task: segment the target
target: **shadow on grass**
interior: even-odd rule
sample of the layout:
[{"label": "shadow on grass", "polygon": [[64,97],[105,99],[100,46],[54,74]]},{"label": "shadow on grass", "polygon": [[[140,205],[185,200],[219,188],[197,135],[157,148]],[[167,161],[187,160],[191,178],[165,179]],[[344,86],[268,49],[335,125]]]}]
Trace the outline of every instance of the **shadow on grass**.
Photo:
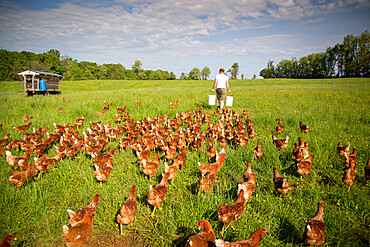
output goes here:
[{"label": "shadow on grass", "polygon": [[[25,241],[21,241],[18,245],[18,247],[20,247],[27,246],[27,242]],[[62,244],[62,241],[60,241],[60,244]]]},{"label": "shadow on grass", "polygon": [[279,232],[278,236],[281,241],[294,244],[294,245],[303,244],[302,238],[301,236],[303,232],[298,231],[290,221],[290,219],[286,217],[282,217],[284,218],[281,218],[280,225],[279,229],[283,229]]},{"label": "shadow on grass", "polygon": [[283,174],[288,174],[292,176],[298,176],[297,171],[297,167],[296,163],[293,163],[293,161],[290,161],[291,165],[288,166],[284,169],[282,171]]},{"label": "shadow on grass", "polygon": [[199,182],[194,182],[196,183],[193,183],[187,186],[187,188],[191,193],[193,195],[198,195],[199,193],[199,189],[200,191],[199,186]]},{"label": "shadow on grass", "polygon": [[327,185],[336,186],[338,184],[337,180],[332,178],[329,174],[323,173],[321,175],[320,173],[322,180],[321,178],[320,183],[325,184],[323,185]]},{"label": "shadow on grass", "polygon": [[200,102],[195,104],[196,107],[200,107],[203,106],[203,109],[206,110],[214,109],[215,111],[217,108],[217,106],[215,105],[210,105],[204,103],[204,102]]},{"label": "shadow on grass", "polygon": [[187,240],[190,236],[194,235],[194,231],[192,231],[192,229],[188,227],[180,227],[176,230],[175,234],[179,237],[173,241],[172,244],[174,246],[178,247],[182,247],[186,245]]},{"label": "shadow on grass", "polygon": [[143,205],[148,205],[150,207],[152,206],[148,203],[147,202],[147,194],[145,194],[139,197],[136,197],[137,203],[139,203]]}]

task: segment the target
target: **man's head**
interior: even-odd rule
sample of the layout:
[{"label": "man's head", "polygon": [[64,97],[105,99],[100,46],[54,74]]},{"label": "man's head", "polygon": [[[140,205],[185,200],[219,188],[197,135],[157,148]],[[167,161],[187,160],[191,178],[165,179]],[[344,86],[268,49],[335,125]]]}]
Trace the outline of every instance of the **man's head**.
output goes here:
[{"label": "man's head", "polygon": [[220,68],[219,71],[219,73],[224,73],[224,68]]}]

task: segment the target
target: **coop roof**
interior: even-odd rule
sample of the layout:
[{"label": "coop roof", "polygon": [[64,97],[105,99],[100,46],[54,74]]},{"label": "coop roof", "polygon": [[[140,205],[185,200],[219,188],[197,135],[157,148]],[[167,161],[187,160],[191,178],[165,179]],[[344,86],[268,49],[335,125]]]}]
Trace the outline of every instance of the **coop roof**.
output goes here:
[{"label": "coop roof", "polygon": [[25,76],[30,75],[30,76],[34,75],[35,76],[39,75],[44,76],[49,76],[61,78],[65,78],[64,77],[58,74],[47,72],[38,71],[32,70],[28,70],[18,73],[18,75]]}]

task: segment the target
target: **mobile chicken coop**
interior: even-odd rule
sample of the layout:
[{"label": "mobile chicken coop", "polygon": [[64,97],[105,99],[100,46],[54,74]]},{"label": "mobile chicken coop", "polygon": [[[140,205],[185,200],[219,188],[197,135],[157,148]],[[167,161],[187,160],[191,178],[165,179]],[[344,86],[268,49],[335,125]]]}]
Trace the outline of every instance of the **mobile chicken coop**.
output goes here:
[{"label": "mobile chicken coop", "polygon": [[51,73],[31,70],[28,70],[18,73],[18,75],[23,76],[24,85],[24,89],[23,93],[27,92],[27,96],[38,95],[42,95],[46,96],[50,94],[61,94],[61,91],[59,89],[59,83],[61,83],[64,77],[58,74]]}]

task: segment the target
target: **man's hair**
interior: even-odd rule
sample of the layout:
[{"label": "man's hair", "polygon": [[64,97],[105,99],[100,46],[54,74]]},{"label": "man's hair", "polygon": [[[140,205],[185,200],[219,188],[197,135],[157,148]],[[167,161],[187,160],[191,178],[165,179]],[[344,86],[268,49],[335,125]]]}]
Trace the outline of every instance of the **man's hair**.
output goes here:
[{"label": "man's hair", "polygon": [[220,72],[224,72],[224,68],[220,68],[219,71]]}]

